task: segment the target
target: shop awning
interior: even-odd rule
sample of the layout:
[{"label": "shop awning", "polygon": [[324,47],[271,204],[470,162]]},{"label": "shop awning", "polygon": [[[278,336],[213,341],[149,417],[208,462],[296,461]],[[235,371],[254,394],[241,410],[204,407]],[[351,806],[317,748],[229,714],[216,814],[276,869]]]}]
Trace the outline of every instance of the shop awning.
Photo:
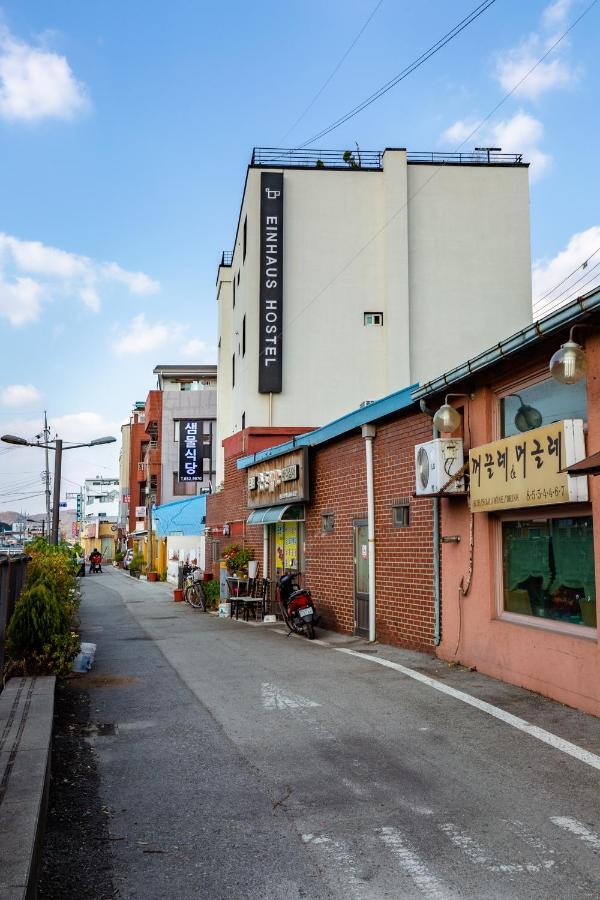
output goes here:
[{"label": "shop awning", "polygon": [[247,521],[247,525],[269,524],[281,521],[304,521],[304,505],[299,503],[286,505],[266,507],[252,511]]},{"label": "shop awning", "polygon": [[579,475],[595,475],[600,474],[600,452],[597,452],[578,462],[570,466],[566,469],[567,473],[574,476]]}]

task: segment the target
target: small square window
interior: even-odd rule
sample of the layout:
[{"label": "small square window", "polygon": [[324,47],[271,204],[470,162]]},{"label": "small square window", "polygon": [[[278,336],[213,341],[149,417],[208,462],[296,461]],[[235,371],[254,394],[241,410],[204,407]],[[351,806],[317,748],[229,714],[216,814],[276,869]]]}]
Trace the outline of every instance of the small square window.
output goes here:
[{"label": "small square window", "polygon": [[367,326],[377,325],[382,326],[383,324],[383,312],[364,312],[364,325]]},{"label": "small square window", "polygon": [[334,531],[334,513],[330,512],[322,513],[322,531],[325,533],[330,533]]},{"label": "small square window", "polygon": [[394,527],[402,528],[406,528],[410,527],[410,506],[408,502],[394,503],[392,509],[392,518]]}]

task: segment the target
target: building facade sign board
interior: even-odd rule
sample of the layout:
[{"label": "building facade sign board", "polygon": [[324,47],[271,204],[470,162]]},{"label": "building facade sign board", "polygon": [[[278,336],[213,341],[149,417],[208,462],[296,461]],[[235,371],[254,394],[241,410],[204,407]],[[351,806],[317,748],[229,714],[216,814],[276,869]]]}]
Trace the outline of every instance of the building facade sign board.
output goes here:
[{"label": "building facade sign board", "polygon": [[310,500],[309,485],[308,448],[304,447],[290,452],[272,460],[268,460],[248,468],[248,508],[253,509],[287,503],[304,502]]},{"label": "building facade sign board", "polygon": [[470,508],[472,512],[486,512],[584,501],[588,500],[587,477],[569,477],[564,470],[569,466],[585,457],[585,445],[582,419],[561,421],[471,449],[469,453],[470,488]]},{"label": "building facade sign board", "polygon": [[203,482],[203,449],[201,419],[185,419],[180,421],[179,433],[180,437],[179,444],[179,482]]},{"label": "building facade sign board", "polygon": [[259,333],[259,384],[258,388],[260,393],[280,393],[282,389],[282,338],[283,316],[283,172],[261,172],[260,230],[260,277],[259,298],[260,310]]},{"label": "building facade sign board", "polygon": [[144,519],[146,514],[146,507],[144,506],[136,506],[135,513],[136,519]]}]

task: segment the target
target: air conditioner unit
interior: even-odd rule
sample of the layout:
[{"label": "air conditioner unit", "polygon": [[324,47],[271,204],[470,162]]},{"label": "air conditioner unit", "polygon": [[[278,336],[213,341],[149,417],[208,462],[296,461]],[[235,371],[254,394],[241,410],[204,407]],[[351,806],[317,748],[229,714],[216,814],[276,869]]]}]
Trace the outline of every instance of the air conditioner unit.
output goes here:
[{"label": "air conditioner unit", "polygon": [[[416,490],[416,495],[429,495],[439,493],[448,483],[452,477],[463,467],[464,461],[462,439],[440,438],[415,446]],[[464,492],[464,478],[462,477],[449,484],[446,490],[447,494]]]}]

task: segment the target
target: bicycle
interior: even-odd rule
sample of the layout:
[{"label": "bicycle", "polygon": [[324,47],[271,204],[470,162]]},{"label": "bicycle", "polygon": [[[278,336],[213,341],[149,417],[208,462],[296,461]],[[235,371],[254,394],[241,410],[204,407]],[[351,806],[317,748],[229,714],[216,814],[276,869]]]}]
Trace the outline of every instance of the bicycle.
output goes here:
[{"label": "bicycle", "polygon": [[185,601],[192,607],[206,612],[206,600],[202,581],[203,571],[198,567],[187,567],[184,571],[184,580],[183,584],[184,596]]}]

